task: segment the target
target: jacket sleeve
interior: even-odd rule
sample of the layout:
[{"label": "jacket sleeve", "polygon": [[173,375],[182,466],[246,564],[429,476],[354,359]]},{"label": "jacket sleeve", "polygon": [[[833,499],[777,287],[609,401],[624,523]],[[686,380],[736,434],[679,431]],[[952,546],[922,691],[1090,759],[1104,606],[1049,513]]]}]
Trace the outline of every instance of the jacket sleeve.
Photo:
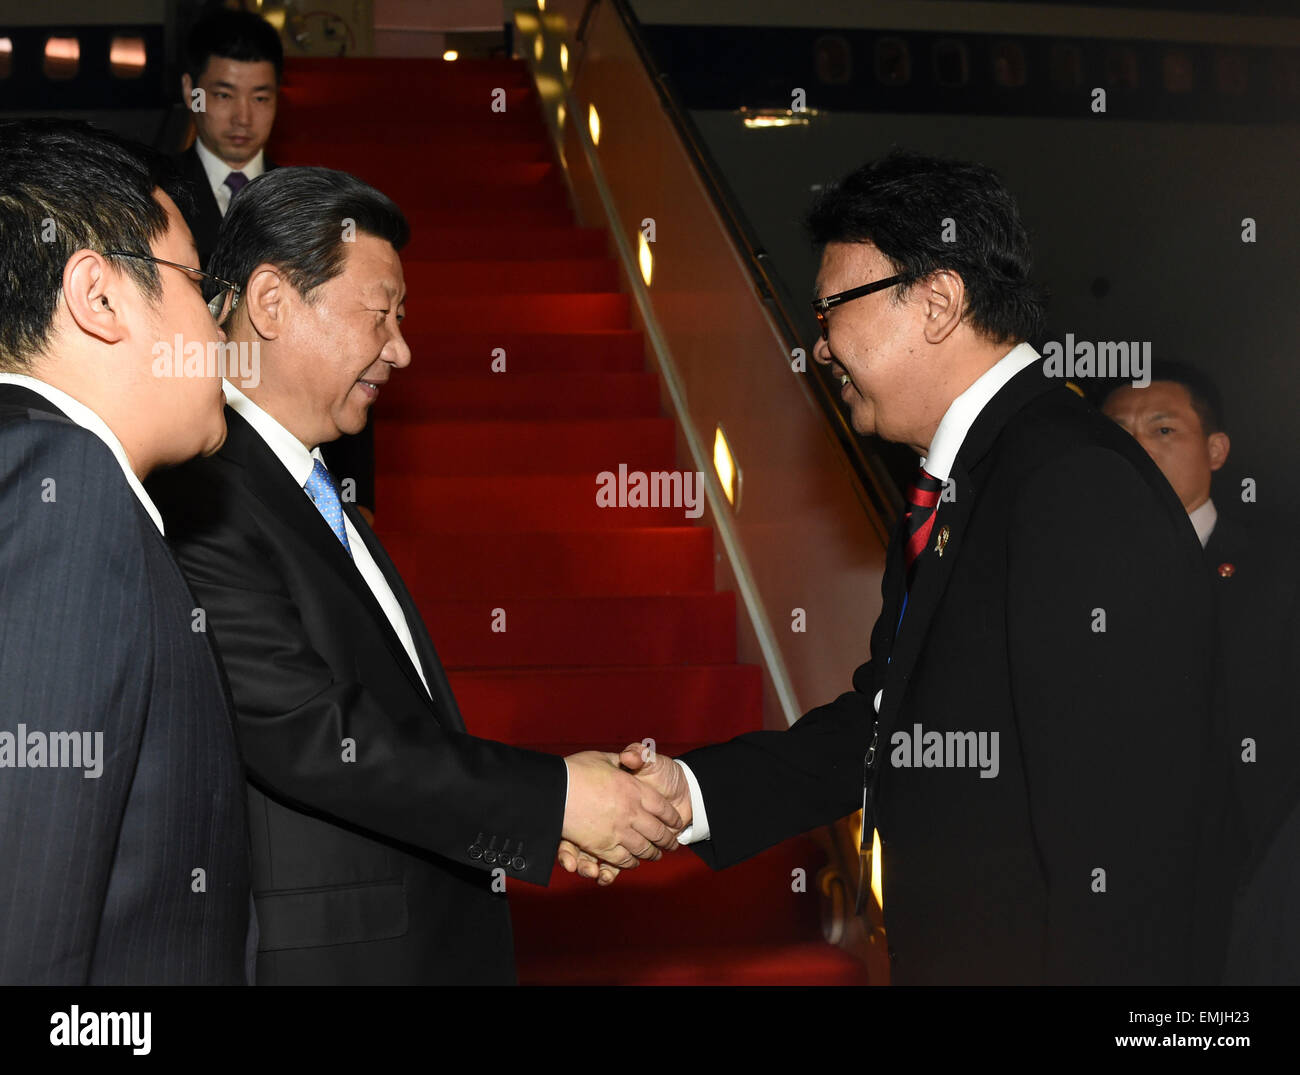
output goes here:
[{"label": "jacket sleeve", "polygon": [[511,874],[540,885],[548,883],[560,839],[567,790],[567,771],[563,758],[444,729],[416,695],[399,711],[382,701],[353,665],[333,668],[313,645],[311,632],[271,548],[251,521],[224,519],[214,527],[172,527],[169,513],[169,533],[193,590],[207,613],[208,624],[228,675],[237,713],[240,747],[251,781],[268,794],[309,812],[488,871],[495,868],[470,848],[508,839],[513,853],[527,864]]}]

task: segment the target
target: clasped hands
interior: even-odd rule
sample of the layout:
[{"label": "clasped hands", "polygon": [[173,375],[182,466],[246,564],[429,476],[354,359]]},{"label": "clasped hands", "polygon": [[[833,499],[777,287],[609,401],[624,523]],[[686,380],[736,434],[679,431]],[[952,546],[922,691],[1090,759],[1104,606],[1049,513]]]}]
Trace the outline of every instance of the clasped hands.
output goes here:
[{"label": "clasped hands", "polygon": [[569,776],[568,796],[557,860],[566,871],[595,879],[600,886],[611,884],[622,869],[636,868],[641,860],[658,860],[664,851],[678,849],[677,835],[692,822],[689,789],[683,771],[674,759],[661,755],[640,743],[632,743],[620,754],[589,750],[566,757]]}]

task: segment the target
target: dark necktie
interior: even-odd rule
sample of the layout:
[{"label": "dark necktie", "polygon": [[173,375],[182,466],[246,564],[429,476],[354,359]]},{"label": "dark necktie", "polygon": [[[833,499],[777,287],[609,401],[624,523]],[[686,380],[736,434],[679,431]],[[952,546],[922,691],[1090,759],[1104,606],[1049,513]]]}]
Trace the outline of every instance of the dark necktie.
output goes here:
[{"label": "dark necktie", "polygon": [[910,580],[915,561],[927,545],[933,526],[936,509],[942,492],[944,482],[918,467],[918,474],[909,492],[907,509],[905,519],[907,537],[904,548],[904,558],[907,575]]},{"label": "dark necktie", "polygon": [[231,189],[231,202],[250,181],[248,177],[241,171],[231,171],[225,179],[224,184]]}]

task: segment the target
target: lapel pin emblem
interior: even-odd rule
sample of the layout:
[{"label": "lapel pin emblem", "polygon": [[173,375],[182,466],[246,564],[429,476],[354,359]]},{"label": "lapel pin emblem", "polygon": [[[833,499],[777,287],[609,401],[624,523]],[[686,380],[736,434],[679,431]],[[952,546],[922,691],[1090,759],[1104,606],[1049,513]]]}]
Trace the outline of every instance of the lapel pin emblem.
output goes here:
[{"label": "lapel pin emblem", "polygon": [[935,550],[941,558],[950,537],[950,528],[945,525],[939,531],[936,542]]},{"label": "lapel pin emblem", "polygon": [[1231,578],[1235,572],[1235,567],[1231,562],[1226,562],[1219,565],[1217,570],[1220,577],[1225,578]]}]

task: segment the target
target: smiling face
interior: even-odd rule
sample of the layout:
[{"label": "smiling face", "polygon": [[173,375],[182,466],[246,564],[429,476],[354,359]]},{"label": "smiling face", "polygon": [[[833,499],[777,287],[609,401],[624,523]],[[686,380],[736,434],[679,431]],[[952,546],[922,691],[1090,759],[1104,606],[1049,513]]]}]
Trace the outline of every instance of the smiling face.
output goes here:
[{"label": "smiling face", "polygon": [[283,283],[281,328],[274,358],[263,365],[267,390],[276,396],[272,411],[308,448],[363,430],[371,407],[394,369],[408,366],[411,354],[401,332],[406,292],[400,257],[389,242],[360,232],[355,242],[345,243],[344,271],[318,288],[307,301]]},{"label": "smiling face", "polygon": [[[275,120],[277,86],[274,65],[268,61],[247,62],[212,56],[196,84],[204,91],[204,111],[193,112],[197,133],[204,145],[234,170],[248,163],[263,148],[269,137]],[[187,74],[182,79],[186,105],[190,108],[194,84]]]},{"label": "smiling face", "polygon": [[1210,494],[1212,473],[1221,468],[1228,455],[1229,441],[1225,433],[1206,434],[1186,386],[1175,381],[1153,381],[1145,387],[1123,387],[1112,392],[1103,405],[1102,411],[1138,440],[1173,487],[1185,509],[1190,513],[1205,503]]},{"label": "smiling face", "polygon": [[[849,301],[826,312],[830,338],[817,340],[813,357],[830,367],[841,388],[841,398],[848,405],[852,426],[859,434],[874,434],[891,441],[909,444],[923,454],[943,408],[936,412],[932,380],[926,368],[925,323],[929,315],[925,285],[919,282],[900,302],[896,289],[890,288]],[[815,287],[816,297],[824,297],[895,275],[893,265],[870,243],[827,243]]]}]

